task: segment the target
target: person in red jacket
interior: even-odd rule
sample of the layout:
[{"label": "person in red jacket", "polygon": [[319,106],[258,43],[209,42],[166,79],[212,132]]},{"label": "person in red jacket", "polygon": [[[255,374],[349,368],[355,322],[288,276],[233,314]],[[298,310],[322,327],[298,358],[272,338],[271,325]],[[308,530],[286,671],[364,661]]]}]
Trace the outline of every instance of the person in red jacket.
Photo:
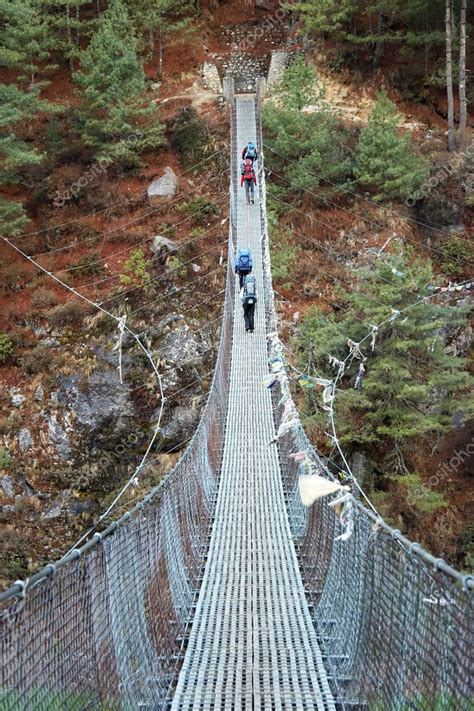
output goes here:
[{"label": "person in red jacket", "polygon": [[247,204],[255,204],[254,195],[254,188],[256,184],[256,177],[252,162],[250,159],[246,159],[242,165],[241,176],[241,186],[245,184],[245,189]]}]

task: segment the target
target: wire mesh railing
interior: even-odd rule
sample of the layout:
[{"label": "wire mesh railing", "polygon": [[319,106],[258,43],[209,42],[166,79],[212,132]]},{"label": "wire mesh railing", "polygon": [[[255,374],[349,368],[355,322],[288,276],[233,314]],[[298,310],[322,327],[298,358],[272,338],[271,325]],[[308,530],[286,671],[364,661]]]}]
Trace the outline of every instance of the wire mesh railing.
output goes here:
[{"label": "wire mesh railing", "polygon": [[[340,521],[325,499],[318,499],[309,510],[302,505],[298,491],[298,479],[303,469],[289,454],[306,451],[321,473],[334,479],[324,460],[311,445],[298,418],[298,424],[279,439],[279,455],[290,523],[296,543],[300,567],[333,686],[334,694],[341,707],[369,708],[378,711],[472,711],[474,707],[474,691],[472,683],[473,615],[474,577],[461,575],[441,560],[436,560],[418,545],[412,543],[356,501],[353,508],[353,531],[349,540],[335,540],[342,532]],[[262,211],[261,218],[265,257],[264,286],[268,333],[277,332],[277,324],[271,274],[268,232],[265,204],[265,174],[262,166],[260,181]],[[283,417],[282,384],[274,385],[275,418],[278,425]],[[257,121],[261,125],[259,100]],[[292,397],[287,387],[285,397]]]},{"label": "wire mesh railing", "polygon": [[215,505],[225,429],[233,322],[235,220],[231,214],[229,234],[227,274],[220,341],[214,376],[199,425],[185,452],[173,470],[145,499],[100,534],[56,564],[51,564],[25,582],[19,582],[0,596],[0,708],[5,711],[67,709],[113,709],[128,710],[165,708],[176,676],[201,579]]},{"label": "wire mesh railing", "polygon": [[[220,470],[228,396],[233,321],[236,171],[232,170],[229,251],[223,320],[216,368],[207,403],[195,435],[176,467],[141,503],[77,551],[0,596],[0,708],[8,711],[69,709],[113,710],[166,709],[189,628],[206,556]],[[353,535],[346,541],[335,540],[341,532],[341,523],[323,499],[316,502],[310,510],[301,505],[297,487],[300,467],[288,454],[306,450],[321,469],[331,474],[299,425],[280,438],[278,447],[289,518],[308,598],[334,689],[341,708],[354,706],[382,711],[471,711],[474,698],[470,678],[472,647],[472,580],[457,573],[410,542],[356,502],[353,509]],[[265,177],[260,170],[265,306],[268,333],[276,330],[265,205]],[[236,156],[234,105],[231,98],[232,156]],[[275,417],[278,424],[283,410],[275,391]],[[261,131],[257,142],[261,153]]]}]

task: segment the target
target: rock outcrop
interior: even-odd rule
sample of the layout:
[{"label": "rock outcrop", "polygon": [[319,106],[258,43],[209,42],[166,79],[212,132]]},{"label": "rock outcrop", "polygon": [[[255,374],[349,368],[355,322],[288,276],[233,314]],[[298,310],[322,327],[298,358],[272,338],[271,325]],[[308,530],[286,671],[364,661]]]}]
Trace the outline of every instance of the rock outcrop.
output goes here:
[{"label": "rock outcrop", "polygon": [[166,167],[162,176],[154,180],[148,187],[147,192],[149,203],[153,206],[158,206],[171,200],[176,194],[178,182],[178,179],[172,168]]}]

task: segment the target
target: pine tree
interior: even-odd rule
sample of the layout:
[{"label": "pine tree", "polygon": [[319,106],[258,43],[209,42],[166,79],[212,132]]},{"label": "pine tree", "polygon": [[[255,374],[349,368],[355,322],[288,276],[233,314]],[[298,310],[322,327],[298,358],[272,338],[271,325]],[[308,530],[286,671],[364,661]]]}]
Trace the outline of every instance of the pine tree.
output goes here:
[{"label": "pine tree", "polygon": [[[45,20],[41,13],[41,9],[37,0],[0,0],[0,21],[1,33],[0,56],[0,66],[17,71],[16,82],[30,88],[38,87],[37,75],[39,71],[43,73],[52,67],[46,64],[52,47],[52,43]],[[43,80],[41,87],[46,84]]]},{"label": "pine tree", "polygon": [[131,22],[139,39],[140,49],[145,49],[148,55],[153,55],[157,39],[160,60],[157,74],[161,75],[161,68],[165,37],[168,32],[188,29],[189,23],[189,16],[193,4],[186,0],[141,0],[125,0]]},{"label": "pine tree", "polygon": [[[33,0],[0,0],[0,65],[16,72],[16,79],[8,84],[0,84],[0,186],[12,186],[23,181],[27,170],[41,162],[43,156],[32,143],[25,140],[25,130],[39,112],[50,112],[56,109],[53,105],[39,98],[39,89],[45,82],[38,81],[39,65],[48,59],[48,40],[46,30],[37,5]],[[28,221],[22,204],[3,195],[0,199],[0,230],[4,235],[17,235]]]},{"label": "pine tree", "polygon": [[[347,446],[361,448],[372,454],[373,458],[387,464],[386,456],[404,459],[419,440],[451,429],[453,413],[462,413],[466,421],[474,414],[474,402],[467,397],[470,380],[466,360],[446,353],[443,335],[446,324],[462,326],[467,323],[467,310],[463,307],[442,305],[430,300],[405,312],[380,329],[372,352],[370,337],[360,346],[366,358],[362,391],[352,387],[360,360],[355,360],[344,376],[335,400],[336,421],[339,439]],[[433,283],[431,263],[401,255],[378,261],[375,268],[358,273],[358,291],[341,292],[341,318],[314,310],[307,315],[300,328],[298,345],[302,353],[301,366],[306,369],[311,357],[313,366],[326,377],[335,377],[329,367],[326,352],[342,360],[347,354],[347,338],[359,343],[370,330],[372,324],[378,324],[390,317],[391,309],[400,311],[417,300],[416,295],[428,296],[433,294],[426,286]],[[319,420],[324,417],[321,413],[315,416]]]},{"label": "pine tree", "polygon": [[85,143],[95,150],[97,159],[105,158],[135,165],[139,163],[138,156],[143,151],[163,145],[163,126],[158,120],[156,104],[150,102],[144,96],[146,85],[143,67],[137,56],[137,40],[131,29],[127,10],[121,0],[115,0],[110,8],[104,13],[87,49],[80,54],[81,68],[74,76],[74,80],[79,87],[83,103],[78,112],[81,136]]},{"label": "pine tree", "polygon": [[398,127],[402,118],[395,105],[388,98],[385,93],[381,92],[370,116],[366,127],[361,131],[356,151],[356,161],[355,174],[360,184],[375,191],[374,199],[380,201],[390,199],[403,199],[415,191],[428,176],[428,166],[426,161],[414,153],[410,137],[399,134]]},{"label": "pine tree", "polygon": [[[0,84],[0,187],[21,182],[23,169],[39,164],[43,158],[42,154],[33,146],[25,141],[21,136],[21,130],[24,123],[31,122],[32,118],[40,111],[47,111],[51,109],[51,104],[39,100],[37,91],[24,92],[14,85]],[[0,197],[0,231],[6,235],[17,235],[28,221],[22,205],[5,197]]]},{"label": "pine tree", "polygon": [[[303,57],[299,56],[285,72],[277,92],[276,100],[268,102],[264,107],[263,120],[267,135],[266,141],[273,150],[297,162],[292,164],[269,151],[265,154],[270,167],[287,178],[292,185],[287,191],[297,191],[303,188],[311,189],[319,184],[320,179],[311,173],[318,175],[322,178],[339,179],[348,172],[348,164],[344,157],[343,146],[344,135],[333,118],[325,101],[323,88],[319,82],[314,66],[305,63]],[[303,110],[307,105],[313,105],[310,112]]]},{"label": "pine tree", "polygon": [[81,37],[90,35],[90,21],[81,16],[81,9],[90,4],[90,0],[37,0],[41,6],[41,11],[48,26],[48,33],[54,43],[54,49],[61,60],[68,60],[71,71],[74,71],[75,60],[80,52]]},{"label": "pine tree", "polygon": [[302,25],[304,33],[309,35],[316,34],[327,34],[331,36],[339,36],[344,33],[343,30],[347,30],[349,22],[357,10],[357,3],[353,0],[302,0],[304,1],[293,3],[290,7],[291,11],[297,15]]}]

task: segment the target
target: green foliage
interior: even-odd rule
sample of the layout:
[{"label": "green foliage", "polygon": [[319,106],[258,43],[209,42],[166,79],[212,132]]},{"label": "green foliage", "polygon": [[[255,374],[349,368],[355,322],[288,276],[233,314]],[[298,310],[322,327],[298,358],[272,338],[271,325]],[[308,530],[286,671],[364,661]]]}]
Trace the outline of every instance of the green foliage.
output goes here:
[{"label": "green foliage", "polygon": [[182,261],[179,256],[174,256],[170,257],[167,263],[168,269],[176,275],[181,278],[185,277],[187,273],[187,267]]},{"label": "green foliage", "polygon": [[189,217],[194,216],[194,220],[197,222],[207,222],[208,217],[219,214],[220,210],[213,202],[202,196],[198,196],[186,202],[180,204],[176,207],[177,212],[182,212]]},{"label": "green foliage", "polygon": [[53,161],[57,159],[66,149],[66,142],[59,122],[54,118],[49,121],[46,128],[45,139],[48,156],[50,156]]},{"label": "green foliage", "polygon": [[99,252],[92,252],[85,255],[75,264],[75,273],[84,276],[101,275],[105,270],[103,259]]},{"label": "green foliage", "polygon": [[297,14],[302,24],[302,28],[305,34],[327,34],[336,36],[340,36],[343,34],[342,30],[347,29],[349,21],[357,10],[357,5],[354,0],[303,0],[292,4],[288,7],[293,12]]},{"label": "green foliage", "polygon": [[438,509],[448,507],[449,505],[448,501],[444,498],[442,494],[424,485],[422,478],[418,473],[411,473],[407,474],[387,477],[399,485],[405,488],[407,493],[407,500],[413,502],[413,506],[421,513],[428,514],[432,513]]},{"label": "green foliage", "polygon": [[[5,710],[19,708],[46,708],[50,711],[81,711],[86,708],[93,708],[99,711],[118,711],[118,707],[113,703],[98,701],[96,694],[90,691],[82,693],[76,692],[58,692],[45,690],[44,688],[31,690],[25,694],[0,688],[0,707]],[[24,579],[25,574],[19,576]]]},{"label": "green foliage", "polygon": [[193,107],[187,107],[182,110],[172,125],[171,134],[172,132],[171,142],[173,147],[179,154],[184,165],[189,166],[196,164],[206,157],[208,145],[208,132],[204,123]]},{"label": "green foliage", "polygon": [[116,162],[137,167],[140,163],[139,155],[144,151],[161,147],[164,142],[163,125],[158,121],[157,106],[144,97],[146,86],[143,66],[137,55],[137,40],[130,26],[128,14],[122,0],[113,0],[108,10],[104,13],[87,49],[80,54],[81,70],[75,73],[74,80],[81,90],[82,103],[78,111],[79,129],[84,143],[94,149],[98,161]]},{"label": "green foliage", "polygon": [[[361,3],[356,0],[297,0],[286,5],[287,9],[298,17],[301,34],[313,37],[329,36],[338,40],[345,40],[347,44],[344,49],[349,49],[340,57],[355,66],[360,62],[360,55],[364,55],[364,60],[372,59],[375,65],[379,64],[384,53],[391,51],[391,68],[395,63],[393,54],[398,53],[403,64],[403,72],[408,67],[413,73],[413,81],[422,95],[424,86],[423,77],[429,77],[433,63],[439,55],[444,42],[444,22],[445,0],[372,0],[366,3]],[[441,82],[445,76],[445,69],[440,72]]]},{"label": "green foliage", "polygon": [[131,23],[139,39],[139,47],[151,55],[155,48],[155,33],[159,30],[161,42],[165,33],[172,31],[178,31],[182,32],[189,29],[189,12],[195,9],[191,0],[153,0],[125,0]]},{"label": "green foliage", "polygon": [[474,256],[474,250],[469,242],[452,234],[443,244],[442,248],[443,252],[443,256],[441,260],[441,270],[450,277],[457,277],[465,273],[467,268],[468,263],[472,261]]},{"label": "green foliage", "polygon": [[[441,330],[445,324],[466,324],[466,309],[458,306],[450,307],[428,301],[383,326],[377,337],[375,351],[371,350],[367,336],[370,326],[387,320],[392,308],[400,311],[417,300],[414,294],[427,297],[431,292],[424,286],[433,282],[430,262],[419,259],[410,260],[402,255],[377,262],[374,267],[356,273],[359,291],[341,292],[342,309],[337,316],[324,314],[316,309],[309,312],[300,326],[298,338],[302,370],[310,365],[327,378],[335,377],[322,351],[343,360],[347,354],[347,337],[358,343],[366,337],[362,349],[367,358],[362,390],[356,391],[353,387],[358,361],[354,362],[344,378],[335,401],[336,418],[341,443],[384,452],[387,461],[398,461],[394,454],[409,452],[417,438],[429,436],[436,432],[450,431],[453,413],[462,412],[466,420],[474,413],[474,402],[467,394],[470,381],[465,360],[446,354]],[[401,275],[394,276],[393,268]]]},{"label": "green foliage", "polygon": [[288,228],[277,227],[271,231],[271,251],[272,277],[275,283],[285,288],[291,286],[291,282],[286,281],[289,274],[292,272],[299,255],[299,251],[290,241],[291,234]]},{"label": "green foliage", "polygon": [[53,68],[46,64],[50,51],[54,47],[46,18],[42,12],[40,0],[0,0],[0,34],[1,38],[0,47],[0,66],[15,70],[17,74],[17,82],[27,88],[44,86],[45,81],[38,83],[38,65],[41,64],[43,71]]},{"label": "green foliage", "polygon": [[[461,699],[450,692],[438,693],[434,698],[430,696],[412,695],[410,694],[405,701],[390,701],[390,711],[413,711],[414,708],[418,711],[457,711],[463,707],[465,698]],[[368,707],[368,711],[387,711],[387,701],[384,699],[370,702]]]},{"label": "green foliage", "polygon": [[[319,83],[314,66],[305,64],[303,57],[299,56],[285,72],[276,99],[265,104],[263,114],[264,125],[267,133],[267,143],[276,152],[296,162],[290,163],[270,151],[266,151],[266,158],[270,168],[290,181],[284,183],[285,191],[297,193],[303,188],[313,189],[324,179],[339,180],[347,174],[349,167],[344,152],[343,143],[345,136],[331,115],[324,99],[324,87]],[[311,112],[303,111],[304,106],[312,105]]]},{"label": "green foliage", "polygon": [[51,47],[61,60],[68,60],[72,71],[74,62],[79,57],[82,38],[89,36],[96,19],[91,20],[86,6],[90,4],[90,0],[34,0],[39,7],[47,27],[49,41]]},{"label": "green foliage", "polygon": [[[21,133],[25,122],[29,122],[41,111],[52,111],[52,105],[39,99],[38,89],[25,92],[13,84],[0,84],[0,187],[17,183],[24,179],[21,174],[26,168],[37,165],[42,161],[43,155],[30,143],[23,139]],[[4,235],[13,236],[20,233],[27,221],[22,204],[0,197],[0,230]]]},{"label": "green foliage", "polygon": [[124,262],[124,273],[120,278],[121,283],[125,285],[136,284],[143,284],[150,280],[150,274],[148,268],[148,260],[143,249],[138,248],[132,251],[130,257]]},{"label": "green foliage", "polygon": [[0,333],[0,364],[4,363],[13,350],[13,343],[11,339],[4,333]]},{"label": "green foliage", "polygon": [[374,199],[378,201],[403,199],[417,190],[428,176],[429,169],[426,160],[414,153],[410,136],[399,135],[398,128],[401,117],[395,105],[388,98],[384,92],[380,92],[378,99],[370,116],[367,126],[361,131],[356,152],[356,166],[354,171],[360,185],[375,190]]},{"label": "green foliage", "polygon": [[10,467],[12,462],[11,457],[8,451],[8,450],[3,447],[0,447],[0,469],[6,469]]}]

